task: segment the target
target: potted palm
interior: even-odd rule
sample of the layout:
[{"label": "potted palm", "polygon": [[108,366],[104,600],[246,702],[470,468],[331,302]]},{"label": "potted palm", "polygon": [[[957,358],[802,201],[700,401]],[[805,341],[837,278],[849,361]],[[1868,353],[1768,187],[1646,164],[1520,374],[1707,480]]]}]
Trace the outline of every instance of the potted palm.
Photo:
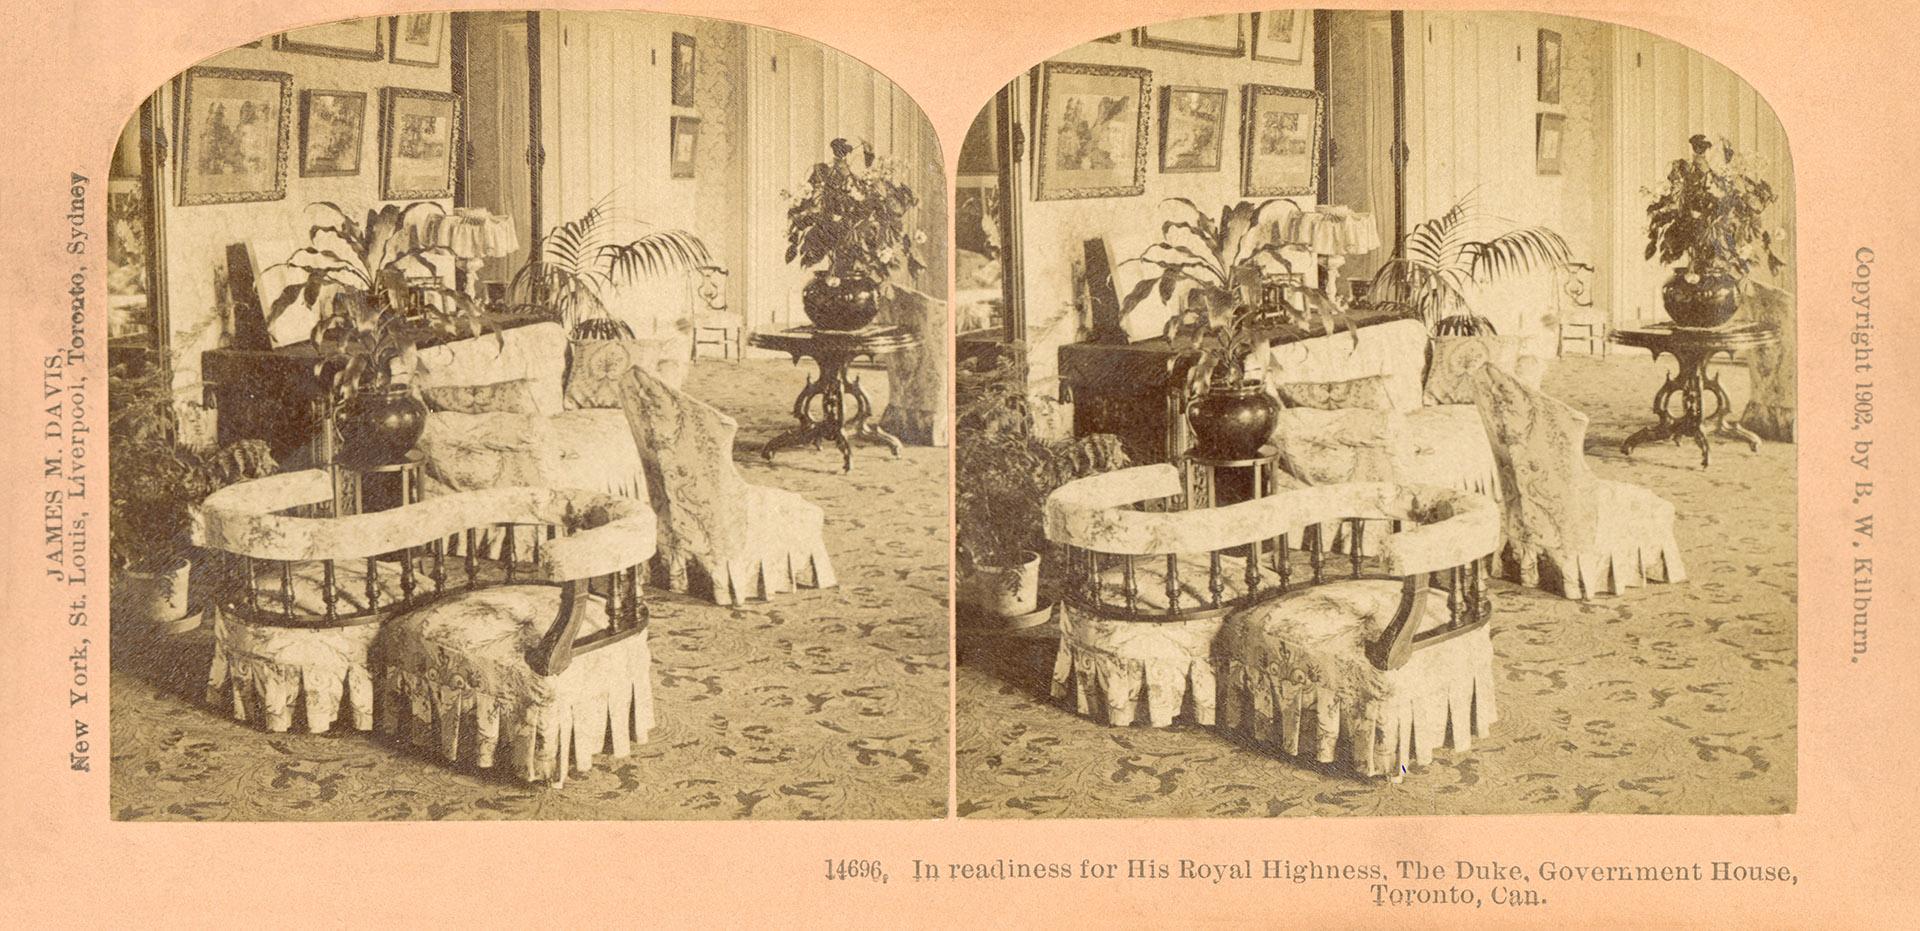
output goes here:
[{"label": "potted palm", "polygon": [[1571,260],[1571,249],[1557,232],[1542,226],[1512,228],[1482,239],[1505,222],[1480,213],[1471,191],[1442,215],[1419,223],[1405,234],[1400,253],[1381,266],[1369,284],[1368,295],[1376,307],[1398,307],[1419,315],[1435,335],[1471,335],[1495,332],[1492,322],[1469,307],[1469,291],[1475,287],[1566,266]]},{"label": "potted palm", "polygon": [[404,362],[423,339],[480,335],[497,318],[467,294],[446,284],[436,265],[457,260],[449,248],[433,244],[425,234],[423,218],[444,208],[433,202],[383,206],[358,221],[332,202],[311,204],[322,216],[309,230],[309,242],[278,265],[304,272],[304,278],[286,286],[270,307],[273,318],[298,302],[316,309],[320,317],[310,337],[319,354],[315,375],[326,380],[340,441],[339,461],[363,467],[399,461],[424,431],[426,407],[409,386]]},{"label": "potted palm", "polygon": [[1774,234],[1761,226],[1762,214],[1778,197],[1768,183],[1747,173],[1730,145],[1723,141],[1717,150],[1704,134],[1690,137],[1691,157],[1673,160],[1664,188],[1648,208],[1648,241],[1644,258],[1666,264],[1679,263],[1661,289],[1664,308],[1677,325],[1689,327],[1715,327],[1733,317],[1739,284],[1750,274],[1757,260],[1764,259],[1769,272],[1777,272],[1785,263],[1773,253]]},{"label": "potted palm", "polygon": [[166,371],[157,367],[136,377],[122,370],[111,373],[109,387],[109,457],[110,461],[109,550],[114,573],[112,592],[116,618],[164,632],[181,633],[199,626],[198,616],[190,613],[189,580],[192,570],[188,540],[190,509],[215,490],[230,483],[271,474],[277,467],[264,441],[246,440],[215,450],[200,449],[180,444],[173,396]]},{"label": "potted palm", "polygon": [[1045,594],[1056,586],[1045,553],[1043,518],[1045,500],[1051,492],[1072,479],[1127,466],[1127,458],[1115,436],[1103,434],[1064,441],[1047,441],[1035,435],[1027,383],[1026,348],[1012,342],[960,363],[956,371],[955,465],[957,589],[972,618],[985,619],[1002,628],[1016,628],[1045,620]]},{"label": "potted palm", "polygon": [[1122,313],[1130,312],[1152,294],[1164,302],[1183,300],[1183,309],[1169,321],[1165,334],[1179,351],[1173,364],[1184,367],[1188,421],[1201,451],[1224,459],[1251,458],[1269,439],[1280,405],[1259,379],[1248,376],[1247,363],[1269,339],[1286,329],[1321,330],[1329,334],[1350,323],[1350,317],[1317,290],[1304,285],[1286,254],[1298,248],[1281,233],[1284,218],[1300,210],[1289,200],[1244,201],[1223,207],[1217,219],[1184,197],[1167,200],[1183,208],[1180,217],[1163,222],[1160,240],[1124,264],[1139,263],[1153,267],[1122,300]]},{"label": "potted palm", "polygon": [[[612,231],[620,219],[610,206],[610,194],[573,219],[546,233],[523,267],[516,272],[508,284],[510,299],[517,308],[532,308],[559,318],[573,340],[632,339],[632,327],[612,315],[607,303],[613,289],[669,274],[709,268],[714,264],[706,244],[695,234],[681,229],[656,229],[622,243]],[[690,328],[690,320],[682,320],[683,327]]]},{"label": "potted palm", "polygon": [[860,168],[849,162],[855,145],[843,138],[831,142],[832,161],[816,163],[788,211],[789,241],[785,261],[815,270],[802,292],[804,310],[816,327],[829,330],[854,330],[870,325],[878,314],[881,300],[892,296],[892,276],[903,268],[913,277],[924,269],[915,247],[926,240],[924,231],[908,231],[907,216],[918,202],[911,188],[897,179],[897,168],[890,161],[877,158],[871,144],[861,143]]}]

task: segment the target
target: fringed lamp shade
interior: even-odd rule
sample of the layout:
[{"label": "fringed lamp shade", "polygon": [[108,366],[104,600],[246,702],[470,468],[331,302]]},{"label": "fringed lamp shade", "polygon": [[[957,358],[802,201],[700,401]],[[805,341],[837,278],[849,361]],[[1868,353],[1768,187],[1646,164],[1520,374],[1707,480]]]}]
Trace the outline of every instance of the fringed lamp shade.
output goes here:
[{"label": "fringed lamp shade", "polygon": [[493,214],[482,208],[459,208],[450,213],[438,215],[431,220],[427,233],[434,244],[448,249],[458,260],[465,277],[468,293],[477,296],[479,270],[488,259],[511,255],[519,249],[519,242],[511,219]]},{"label": "fringed lamp shade", "polygon": [[1332,295],[1338,280],[1338,271],[1348,256],[1368,253],[1380,248],[1382,244],[1372,215],[1339,205],[1322,205],[1292,217],[1286,231],[1288,241],[1300,244],[1318,257],[1324,258],[1328,270],[1323,290]]}]

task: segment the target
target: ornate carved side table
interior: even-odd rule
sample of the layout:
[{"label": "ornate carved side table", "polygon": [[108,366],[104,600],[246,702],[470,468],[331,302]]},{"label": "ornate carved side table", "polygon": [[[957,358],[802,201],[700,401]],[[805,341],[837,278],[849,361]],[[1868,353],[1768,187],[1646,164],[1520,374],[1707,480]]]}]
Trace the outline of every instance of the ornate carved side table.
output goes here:
[{"label": "ornate carved side table", "polygon": [[777,450],[808,444],[817,448],[823,440],[831,440],[843,455],[843,471],[851,472],[852,440],[886,446],[898,457],[902,443],[870,421],[873,409],[856,376],[849,375],[850,363],[861,357],[873,358],[918,347],[921,339],[903,327],[879,325],[851,331],[822,330],[808,325],[772,333],[756,333],[750,337],[751,346],[788,353],[797,365],[806,356],[814,359],[819,369],[819,378],[810,378],[794,402],[793,413],[799,424],[769,441],[761,452],[770,461]]},{"label": "ornate carved side table", "polygon": [[[1692,438],[1700,449],[1702,468],[1710,466],[1709,422],[1715,435],[1743,440],[1753,450],[1759,450],[1759,437],[1728,419],[1731,402],[1717,377],[1707,372],[1708,361],[1720,353],[1732,354],[1776,344],[1780,340],[1777,328],[1769,324],[1738,323],[1709,328],[1684,327],[1668,323],[1613,331],[1612,339],[1621,345],[1646,349],[1657,359],[1664,353],[1675,357],[1677,369],[1655,394],[1652,407],[1659,421],[1635,432],[1622,443],[1622,453],[1629,456],[1635,447],[1654,440]],[[1710,396],[1715,404],[1710,413],[1704,405]],[[1674,398],[1681,400],[1679,412],[1672,410]]]}]

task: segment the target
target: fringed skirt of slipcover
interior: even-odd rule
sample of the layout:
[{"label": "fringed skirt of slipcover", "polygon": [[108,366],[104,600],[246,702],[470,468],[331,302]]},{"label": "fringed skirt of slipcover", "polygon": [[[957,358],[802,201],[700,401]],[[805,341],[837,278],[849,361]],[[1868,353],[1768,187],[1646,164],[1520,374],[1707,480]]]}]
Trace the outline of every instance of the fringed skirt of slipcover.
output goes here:
[{"label": "fringed skirt of slipcover", "polygon": [[[1687,578],[1674,533],[1674,506],[1642,487],[1601,479],[1598,484],[1598,526],[1593,547],[1582,550],[1549,549],[1510,537],[1506,544],[1503,562],[1508,579],[1533,587],[1556,584],[1561,595],[1570,599],[1587,599],[1599,594],[1620,594],[1651,581],[1677,583]],[[1543,579],[1542,566],[1549,571]]]},{"label": "fringed skirt of slipcover", "polygon": [[1166,623],[1106,620],[1084,616],[1064,604],[1055,608],[1060,634],[1051,693],[1056,700],[1074,696],[1076,712],[1115,726],[1128,726],[1143,718],[1154,727],[1167,727],[1190,701],[1195,720],[1206,726],[1214,723],[1216,689],[1211,654],[1213,640],[1223,621],[1219,618]]},{"label": "fringed skirt of slipcover", "polygon": [[[1458,751],[1470,750],[1473,737],[1485,737],[1496,718],[1492,652],[1488,626],[1416,651],[1403,667],[1385,672],[1371,666],[1364,657],[1364,642],[1378,634],[1381,612],[1390,613],[1396,586],[1389,582],[1378,591],[1356,590],[1381,584],[1363,582],[1328,585],[1327,597],[1280,601],[1230,620],[1219,640],[1220,724],[1286,756],[1311,756],[1321,763],[1335,763],[1343,736],[1349,764],[1366,775],[1389,775],[1397,782],[1409,766],[1430,764],[1433,750],[1444,741]],[[1355,596],[1379,602],[1380,612],[1353,613]],[[1429,601],[1430,624],[1446,616]]]},{"label": "fringed skirt of slipcover", "polygon": [[[603,750],[626,757],[634,744],[645,743],[654,721],[648,638],[645,632],[576,657],[558,676],[538,676],[526,665],[525,654],[537,644],[558,610],[559,588],[551,586],[506,586],[460,595],[388,622],[374,651],[381,692],[379,723],[383,732],[408,738],[451,762],[468,761],[487,769],[503,761],[516,776],[527,781],[563,782],[567,771],[588,772],[594,755]],[[597,598],[590,600],[582,634],[605,627],[604,612]]]},{"label": "fringed skirt of slipcover", "polygon": [[207,684],[206,700],[214,706],[229,702],[234,719],[252,722],[274,732],[286,732],[299,720],[307,732],[323,732],[331,728],[345,707],[356,730],[371,730],[374,722],[374,695],[368,661],[370,647],[379,626],[375,624],[323,629],[253,626],[222,611],[214,612],[214,653]]},{"label": "fringed skirt of slipcover", "polygon": [[705,552],[674,536],[672,522],[664,521],[654,561],[654,581],[678,593],[705,592],[710,583],[712,601],[717,604],[735,605],[803,587],[826,588],[838,584],[824,541],[824,516],[819,507],[788,491],[760,486],[749,486],[748,512],[751,522],[745,533],[747,543],[741,552]]}]

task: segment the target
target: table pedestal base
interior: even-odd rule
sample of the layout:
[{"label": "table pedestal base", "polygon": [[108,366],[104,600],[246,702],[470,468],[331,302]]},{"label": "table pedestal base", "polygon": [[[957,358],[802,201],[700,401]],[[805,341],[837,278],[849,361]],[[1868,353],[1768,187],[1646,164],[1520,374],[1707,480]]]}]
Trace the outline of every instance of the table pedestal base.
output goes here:
[{"label": "table pedestal base", "polygon": [[[1759,451],[1759,437],[1728,418],[1732,402],[1715,375],[1707,374],[1707,361],[1720,350],[1682,350],[1675,352],[1678,370],[1668,378],[1656,394],[1652,405],[1659,422],[1634,432],[1621,445],[1622,454],[1630,456],[1634,448],[1648,442],[1670,439],[1677,445],[1683,438],[1692,438],[1701,451],[1701,464],[1704,469],[1710,465],[1709,424],[1712,436],[1743,440],[1752,451]],[[1673,413],[1671,403],[1677,394],[1682,403],[1679,413]],[[1713,399],[1715,406],[1709,414],[1704,405],[1709,396]]]},{"label": "table pedestal base", "polygon": [[[831,440],[842,454],[844,472],[851,472],[852,441],[885,446],[897,457],[901,454],[902,442],[871,422],[872,407],[857,378],[848,376],[847,360],[827,358],[820,361],[822,371],[819,379],[810,379],[794,402],[793,413],[799,424],[767,442],[761,452],[769,461],[778,450],[808,445],[818,449],[823,440]],[[849,417],[846,410],[849,397],[855,408]],[[819,415],[813,413],[817,400]]]}]

